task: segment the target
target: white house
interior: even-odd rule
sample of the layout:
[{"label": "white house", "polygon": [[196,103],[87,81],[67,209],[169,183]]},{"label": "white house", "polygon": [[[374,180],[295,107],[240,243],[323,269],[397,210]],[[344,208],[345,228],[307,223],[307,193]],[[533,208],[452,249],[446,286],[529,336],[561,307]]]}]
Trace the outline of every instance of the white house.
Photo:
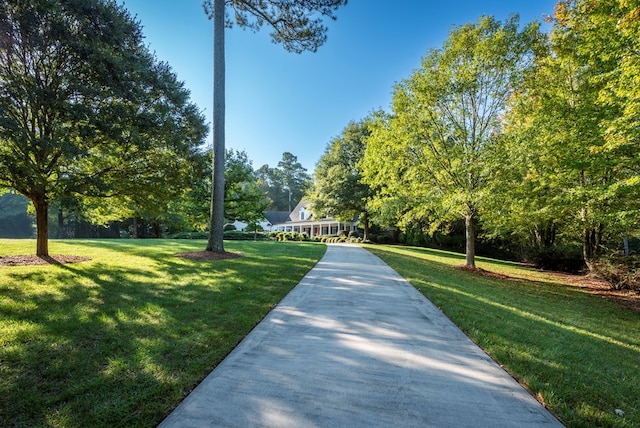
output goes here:
[{"label": "white house", "polygon": [[307,233],[310,237],[328,235],[337,235],[343,231],[347,233],[358,229],[357,224],[357,218],[351,221],[341,222],[329,217],[319,219],[315,219],[310,209],[310,202],[302,200],[298,204],[289,215],[285,221],[273,224],[271,230],[290,232]]},{"label": "white house", "polygon": [[[268,232],[278,230],[273,225],[278,224],[285,222],[289,219],[289,213],[281,211],[265,211],[265,218],[267,218],[259,223],[263,230]],[[244,230],[248,225],[246,222],[236,221],[233,223],[237,230]]]}]

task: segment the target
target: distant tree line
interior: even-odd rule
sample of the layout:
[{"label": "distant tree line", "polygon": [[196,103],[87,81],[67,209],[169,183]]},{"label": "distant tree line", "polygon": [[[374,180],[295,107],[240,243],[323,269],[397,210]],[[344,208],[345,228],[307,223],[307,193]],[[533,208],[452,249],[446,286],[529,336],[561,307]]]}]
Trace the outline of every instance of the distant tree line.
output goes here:
[{"label": "distant tree line", "polygon": [[[181,182],[182,190],[166,200],[152,201],[148,205],[142,200],[137,201],[138,210],[130,210],[127,204],[114,200],[95,199],[90,202],[68,197],[51,203],[48,213],[48,233],[51,238],[158,238],[181,232],[198,232],[207,230],[209,219],[211,180],[211,151],[204,151],[194,154],[185,169],[192,171],[187,180]],[[265,211],[287,211],[289,205],[288,196],[290,187],[293,204],[297,204],[311,185],[311,178],[293,154],[285,152],[276,167],[263,166],[255,171],[245,151],[227,150],[225,164],[225,219],[229,224],[237,220],[255,226],[265,219]],[[30,238],[35,236],[35,214],[28,198],[13,190],[0,196],[0,237],[15,238]],[[160,197],[163,186],[158,191]]]}]

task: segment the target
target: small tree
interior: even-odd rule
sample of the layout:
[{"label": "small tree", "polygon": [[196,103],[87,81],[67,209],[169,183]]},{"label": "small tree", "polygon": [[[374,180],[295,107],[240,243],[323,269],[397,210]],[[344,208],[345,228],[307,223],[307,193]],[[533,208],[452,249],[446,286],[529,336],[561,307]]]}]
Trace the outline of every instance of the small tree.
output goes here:
[{"label": "small tree", "polygon": [[256,174],[252,168],[251,162],[244,151],[238,151],[228,150],[226,154],[225,171],[225,219],[231,221],[242,221],[250,224],[258,222],[264,218],[264,212],[268,205],[265,195],[258,185]]},{"label": "small tree", "polygon": [[[422,67],[396,87],[393,102],[393,116],[374,130],[365,155],[364,174],[368,184],[383,188],[393,186],[401,191],[399,197],[387,191],[386,195],[403,204],[422,204],[421,214],[428,217],[434,215],[444,219],[464,218],[466,227],[466,266],[475,267],[475,229],[487,184],[491,177],[489,149],[501,132],[500,116],[516,82],[532,62],[532,50],[538,39],[537,26],[531,25],[518,32],[518,19],[515,15],[503,24],[490,17],[483,17],[475,24],[467,24],[452,31],[442,49],[430,51],[422,61]],[[413,208],[400,208],[409,212]]]},{"label": "small tree", "polygon": [[[206,12],[214,24],[214,88],[213,179],[211,203],[211,216],[209,237],[206,251],[224,252],[223,236],[224,214],[224,168],[225,136],[224,132],[225,120],[225,74],[224,33],[225,25],[231,26],[233,21],[225,20],[227,11],[231,12],[236,23],[242,27],[258,30],[266,23],[272,28],[271,36],[274,43],[280,43],[290,52],[316,51],[326,40],[326,28],[322,22],[324,17],[335,19],[334,11],[339,7],[346,4],[347,0],[205,0],[203,4]],[[227,3],[229,8],[224,10]]]},{"label": "small tree", "polygon": [[367,204],[372,193],[370,186],[362,182],[362,178],[360,162],[364,156],[367,139],[371,132],[372,117],[370,117],[359,122],[352,122],[343,130],[341,135],[333,139],[326,148],[316,167],[313,191],[310,194],[310,199],[315,215],[319,217],[323,214],[334,217],[341,221],[350,220],[360,215],[360,222],[364,230],[364,239],[368,240],[369,230],[369,215]]}]

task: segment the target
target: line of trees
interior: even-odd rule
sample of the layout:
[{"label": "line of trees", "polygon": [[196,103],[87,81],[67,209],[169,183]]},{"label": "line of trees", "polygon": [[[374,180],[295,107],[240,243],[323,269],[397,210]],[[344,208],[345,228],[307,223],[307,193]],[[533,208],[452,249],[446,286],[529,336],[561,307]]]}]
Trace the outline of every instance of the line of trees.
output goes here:
[{"label": "line of trees", "polygon": [[[369,186],[366,192],[353,194],[366,201],[358,211],[383,226],[397,226],[406,233],[417,230],[430,234],[464,223],[466,242],[466,266],[475,267],[475,238],[499,240],[539,261],[563,258],[563,248],[580,246],[582,259],[591,270],[605,249],[620,248],[624,238],[637,237],[640,218],[640,97],[640,56],[640,7],[616,0],[570,0],[557,2],[550,34],[541,33],[538,22],[521,26],[516,15],[501,23],[486,15],[475,23],[453,28],[442,48],[430,50],[423,59],[421,67],[395,87],[390,113],[378,112],[350,125],[326,149],[315,172],[314,206],[320,211],[348,214],[352,208],[342,201],[337,189],[344,186],[346,177],[357,178],[357,184]],[[354,128],[368,130],[358,138],[365,149],[350,147],[344,143],[353,139]],[[339,146],[360,160],[339,166]]]},{"label": "line of trees", "polygon": [[[145,238],[166,236],[182,232],[203,232],[207,230],[210,214],[211,170],[211,151],[198,151],[187,161],[183,160],[181,168],[190,172],[179,183],[171,182],[172,187],[181,187],[179,191],[171,194],[165,193],[162,187],[158,189],[157,197],[133,200],[129,197],[91,198],[70,196],[51,202],[48,217],[49,236],[54,238],[123,237]],[[242,222],[255,226],[265,219],[265,210],[288,211],[288,191],[282,189],[290,182],[295,204],[311,185],[311,179],[293,153],[285,152],[275,168],[264,165],[255,171],[245,151],[228,149],[225,156],[225,194],[224,215],[225,223]],[[0,237],[32,238],[34,231],[34,216],[28,214],[29,199],[12,191],[0,196]],[[269,181],[265,182],[265,170]]]}]

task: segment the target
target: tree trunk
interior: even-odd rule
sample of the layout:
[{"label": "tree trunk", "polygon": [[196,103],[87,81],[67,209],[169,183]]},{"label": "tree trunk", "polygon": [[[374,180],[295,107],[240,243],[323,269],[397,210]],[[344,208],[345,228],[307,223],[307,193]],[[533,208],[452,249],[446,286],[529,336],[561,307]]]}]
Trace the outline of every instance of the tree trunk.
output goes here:
[{"label": "tree trunk", "polygon": [[61,239],[65,237],[64,228],[64,219],[63,210],[61,206],[59,206],[58,209],[58,230],[57,237]]},{"label": "tree trunk", "polygon": [[363,241],[368,241],[369,239],[369,216],[368,212],[365,211],[363,214],[363,218],[362,220],[364,232]]},{"label": "tree trunk", "polygon": [[466,243],[466,256],[465,265],[471,267],[475,268],[475,215],[473,212],[465,215],[465,221]]},{"label": "tree trunk", "polygon": [[49,256],[48,243],[48,203],[44,195],[37,195],[31,199],[36,211],[37,240],[36,249],[36,256]]},{"label": "tree trunk", "polygon": [[225,73],[224,32],[224,10],[225,0],[214,0],[213,22],[214,28],[214,76],[213,139],[213,154],[212,191],[210,215],[209,237],[206,251],[224,252],[224,246],[223,242],[224,234],[224,168],[225,146]]},{"label": "tree trunk", "polygon": [[599,256],[604,225],[601,223],[596,227],[585,227],[583,234],[583,255],[585,263],[591,272],[593,269],[593,263]]}]

